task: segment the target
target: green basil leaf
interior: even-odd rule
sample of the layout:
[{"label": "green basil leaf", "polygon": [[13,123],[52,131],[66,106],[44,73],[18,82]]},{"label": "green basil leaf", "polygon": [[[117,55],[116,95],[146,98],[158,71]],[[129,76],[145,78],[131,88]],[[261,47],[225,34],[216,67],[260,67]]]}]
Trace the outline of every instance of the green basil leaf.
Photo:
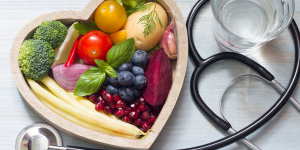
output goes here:
[{"label": "green basil leaf", "polygon": [[125,63],[129,62],[132,57],[133,54],[135,49],[135,42],[134,38],[131,38],[117,44],[111,48],[108,52],[106,56],[107,64],[112,67],[114,68],[118,68],[122,63]]},{"label": "green basil leaf", "polygon": [[102,71],[106,71],[104,70],[109,66],[105,61],[97,59],[95,59],[95,62],[100,70]]},{"label": "green basil leaf", "polygon": [[85,34],[90,31],[96,30],[100,30],[97,26],[95,22],[94,21],[90,21],[87,23],[79,22],[75,24],[74,23],[74,28],[79,31],[77,32],[82,35]]},{"label": "green basil leaf", "polygon": [[116,0],[122,7],[123,5],[123,4],[122,0]]},{"label": "green basil leaf", "polygon": [[107,74],[108,75],[111,77],[118,77],[117,73],[116,72],[111,66],[107,66],[107,69],[106,67],[105,71]]},{"label": "green basil leaf", "polygon": [[83,96],[90,95],[98,91],[101,86],[105,80],[106,76],[106,73],[100,70],[100,69],[96,67],[92,67],[90,68],[82,74],[76,84],[74,91],[74,95],[79,96]]}]

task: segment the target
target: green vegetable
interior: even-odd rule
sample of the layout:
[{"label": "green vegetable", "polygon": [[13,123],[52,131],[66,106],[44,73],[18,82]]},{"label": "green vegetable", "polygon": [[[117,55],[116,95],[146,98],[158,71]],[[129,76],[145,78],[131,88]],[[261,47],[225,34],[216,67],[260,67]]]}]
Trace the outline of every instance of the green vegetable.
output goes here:
[{"label": "green vegetable", "polygon": [[18,58],[20,69],[25,75],[27,77],[33,80],[38,81],[42,79],[47,76],[52,64],[54,63],[55,59],[54,51],[52,47],[48,42],[41,40],[35,40],[31,39],[23,42],[23,43],[19,49],[20,53],[18,57]]},{"label": "green vegetable", "polygon": [[120,5],[124,6],[124,7],[126,11],[128,17],[131,13],[132,13],[138,10],[141,6],[145,4],[145,0],[116,0]]},{"label": "green vegetable", "polygon": [[85,34],[90,31],[96,30],[100,30],[97,26],[95,22],[93,21],[89,21],[87,24],[82,22],[77,22],[79,23],[74,24],[74,28],[79,31],[78,32],[78,33],[83,35],[84,34]]},{"label": "green vegetable", "polygon": [[138,23],[142,23],[144,25],[144,29],[143,33],[145,37],[146,36],[150,34],[152,30],[155,30],[156,26],[156,22],[158,22],[162,28],[163,26],[162,21],[160,19],[156,11],[156,2],[154,3],[146,4],[140,7],[137,11],[137,12],[140,11],[142,12],[150,10],[151,6],[152,5],[154,4],[155,6],[153,10],[148,14],[143,16],[140,19],[139,17]]},{"label": "green vegetable", "polygon": [[87,70],[87,71],[82,74],[76,84],[74,91],[74,95],[77,96],[81,96],[90,95],[98,91],[98,90],[101,86],[105,80],[106,76],[106,73],[100,70],[100,69],[96,67],[92,67]]},{"label": "green vegetable", "polygon": [[150,54],[151,52],[152,54],[157,51],[160,47],[160,44],[158,44],[150,50]]},{"label": "green vegetable", "polygon": [[76,84],[74,91],[74,95],[77,96],[83,96],[92,94],[99,90],[99,89],[105,80],[106,76],[106,74],[110,76],[111,77],[119,77],[113,68],[118,68],[122,63],[129,62],[132,57],[133,54],[135,49],[135,42],[134,38],[130,38],[113,46],[108,52],[106,56],[107,64],[105,61],[101,60],[95,59],[95,63],[96,63],[98,67],[92,67],[82,74]]},{"label": "green vegetable", "polygon": [[107,64],[114,68],[118,68],[122,63],[129,62],[134,52],[135,48],[135,42],[134,38],[131,38],[117,44],[111,48],[108,52],[106,56]]},{"label": "green vegetable", "polygon": [[54,49],[58,47],[64,40],[67,33],[67,28],[65,25],[58,21],[43,21],[39,26],[34,34],[33,38],[39,40],[44,40],[48,42],[52,47]]}]

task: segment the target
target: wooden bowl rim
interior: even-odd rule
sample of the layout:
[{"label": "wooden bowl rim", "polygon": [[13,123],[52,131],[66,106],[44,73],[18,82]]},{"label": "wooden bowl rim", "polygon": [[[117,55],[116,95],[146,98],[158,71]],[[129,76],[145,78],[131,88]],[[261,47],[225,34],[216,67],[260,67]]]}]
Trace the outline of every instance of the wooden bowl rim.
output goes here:
[{"label": "wooden bowl rim", "polygon": [[172,87],[162,110],[160,114],[152,128],[152,131],[143,139],[129,139],[110,135],[91,130],[78,125],[67,120],[60,116],[42,104],[39,99],[35,96],[26,82],[19,68],[18,60],[19,48],[28,34],[42,23],[42,21],[49,20],[60,20],[64,19],[85,20],[90,20],[92,17],[95,10],[104,0],[91,0],[87,6],[81,11],[59,11],[46,14],[40,16],[31,21],[22,28],[18,33],[13,42],[10,55],[10,67],[13,79],[19,91],[26,102],[36,113],[50,124],[61,131],[73,137],[96,144],[103,146],[116,147],[114,148],[137,149],[149,149],[161,131],[170,115],[175,105],[182,87],[187,66],[188,54],[188,41],[186,28],[184,19],[179,8],[174,0],[162,0],[157,2],[163,1],[166,5],[165,7],[173,8],[172,14],[176,22],[176,28],[175,32],[177,39],[177,43],[178,55],[175,73],[173,79]]}]

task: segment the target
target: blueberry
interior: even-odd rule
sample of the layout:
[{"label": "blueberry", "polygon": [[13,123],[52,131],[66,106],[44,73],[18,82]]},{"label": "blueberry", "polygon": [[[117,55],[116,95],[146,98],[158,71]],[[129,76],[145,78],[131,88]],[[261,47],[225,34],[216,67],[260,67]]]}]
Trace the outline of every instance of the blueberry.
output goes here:
[{"label": "blueberry", "polygon": [[137,89],[143,89],[145,87],[146,83],[146,79],[143,75],[140,75],[136,76],[134,84],[134,87]]},{"label": "blueberry", "polygon": [[119,94],[119,89],[115,87],[111,86],[113,85],[108,85],[106,89],[108,93],[113,94],[111,95],[115,94]]},{"label": "blueberry", "polygon": [[144,75],[144,71],[141,67],[135,66],[132,68],[132,71],[135,76],[140,75]]},{"label": "blueberry", "polygon": [[[117,87],[121,86],[120,85],[118,81],[118,78],[116,77],[108,77],[108,79],[112,86]],[[115,69],[116,72],[119,77],[119,72]]]},{"label": "blueberry", "polygon": [[119,73],[118,76],[118,81],[120,85],[124,86],[128,86],[132,85],[133,82],[134,84],[135,77],[131,72],[127,71],[123,71]]},{"label": "blueberry", "polygon": [[121,87],[119,90],[119,94],[123,101],[128,102],[126,103],[130,103],[134,101],[134,93],[132,88],[128,87]]},{"label": "blueberry", "polygon": [[122,64],[121,64],[119,68],[118,67],[119,72],[126,71],[131,71],[133,67],[132,63],[124,63]]},{"label": "blueberry", "polygon": [[141,50],[136,50],[138,51],[135,51],[132,57],[132,61],[131,59],[133,65],[135,66],[139,66],[142,67],[147,64],[148,60],[149,62],[149,57],[147,53],[146,52]]},{"label": "blueberry", "polygon": [[133,88],[134,96],[136,98],[137,98],[142,96],[142,90],[140,90]]},{"label": "blueberry", "polygon": [[105,81],[103,83],[104,86],[108,86],[110,83],[108,78],[110,77],[107,75],[106,76]]}]

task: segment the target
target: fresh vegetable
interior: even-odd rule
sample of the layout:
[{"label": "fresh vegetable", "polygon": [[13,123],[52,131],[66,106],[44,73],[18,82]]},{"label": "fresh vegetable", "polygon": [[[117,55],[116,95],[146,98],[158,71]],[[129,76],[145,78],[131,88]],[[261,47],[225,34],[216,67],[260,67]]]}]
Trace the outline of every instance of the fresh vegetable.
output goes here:
[{"label": "fresh vegetable", "polygon": [[61,64],[56,66],[52,68],[53,76],[57,83],[63,88],[68,91],[74,91],[74,90],[76,83],[82,74],[90,68],[93,66],[77,63],[73,64],[68,67],[65,67],[65,64]]},{"label": "fresh vegetable", "polygon": [[[167,27],[168,21],[168,17],[165,11],[162,6],[156,3],[145,3],[143,8],[139,9],[140,11],[133,13],[129,16],[128,17],[126,22],[122,30],[126,30],[127,34],[127,38],[135,38],[136,42],[136,49],[138,50],[142,50],[147,51],[151,49],[159,43],[160,39],[162,36]],[[154,18],[159,18],[160,21],[159,21]]]},{"label": "fresh vegetable", "polygon": [[82,36],[81,34],[75,41],[70,53],[70,54],[66,63],[65,62],[65,67],[67,67],[74,63],[74,62],[79,56],[78,57],[77,47],[78,43]]},{"label": "fresh vegetable", "polygon": [[166,53],[170,59],[176,59],[177,57],[176,43],[175,39],[174,30],[175,21],[173,20],[170,24],[169,26],[162,37],[160,43],[161,47],[163,47]]},{"label": "fresh vegetable", "polygon": [[91,31],[85,34],[79,41],[77,48],[79,56],[84,62],[91,65],[95,65],[95,59],[100,59],[105,61],[107,52],[109,51],[112,46],[112,43],[108,35],[101,31],[94,30],[96,31]]},{"label": "fresh vegetable", "polygon": [[113,44],[115,45],[125,40],[126,40],[126,36],[127,34],[125,30],[120,30],[122,31],[119,31],[109,34],[108,35],[112,41]]},{"label": "fresh vegetable", "polygon": [[23,43],[19,49],[20,53],[18,57],[18,58],[20,69],[25,75],[27,77],[36,81],[40,80],[44,77],[48,75],[49,70],[55,59],[54,52],[51,45],[47,42],[42,40],[34,40],[30,39],[32,40],[27,40],[23,42]]},{"label": "fresh vegetable", "polygon": [[[77,82],[75,87],[74,94],[74,95],[79,96],[91,95],[92,94],[98,91],[100,87],[104,82],[106,78],[106,74],[110,76],[109,80],[111,84],[112,83],[115,82],[111,80],[116,80],[118,76],[117,72],[112,68],[118,68],[121,64],[125,62],[129,62],[134,52],[134,48],[135,42],[133,38],[124,41],[116,45],[110,49],[106,56],[107,62],[108,63],[104,62],[106,61],[95,59],[95,63],[96,63],[98,67],[93,67],[89,69],[84,73],[81,76]],[[118,84],[113,86],[118,87]]]},{"label": "fresh vegetable", "polygon": [[74,44],[74,43],[79,35],[78,31],[74,28],[74,25],[78,23],[74,23],[69,27],[68,32],[66,36],[64,41],[63,42],[59,47],[54,50],[55,54],[55,61],[51,67],[53,67],[60,64],[68,62],[67,61],[71,51]]},{"label": "fresh vegetable", "polygon": [[78,31],[78,33],[82,35],[87,34],[85,33],[95,30],[99,30],[100,32],[100,29],[99,29],[94,21],[88,21],[88,23],[79,22],[74,24],[74,28]]},{"label": "fresh vegetable", "polygon": [[61,22],[57,21],[53,20],[55,21],[43,21],[39,26],[34,34],[33,38],[36,39],[40,40],[44,40],[48,42],[52,47],[54,49],[58,47],[64,40],[66,35],[67,35],[67,27],[63,24]]},{"label": "fresh vegetable", "polygon": [[[56,96],[53,95],[39,86],[37,83],[29,79],[30,83],[29,83],[33,91],[34,91],[40,95],[58,108],[68,113],[70,113],[74,116],[87,122],[118,132],[129,135],[140,135],[140,130],[133,126],[111,118],[105,115],[92,110],[91,110],[85,106],[80,103],[70,95],[63,89],[52,79],[49,77],[45,77],[42,81]],[[61,101],[59,98],[64,99],[66,102]]]},{"label": "fresh vegetable", "polygon": [[146,86],[143,90],[143,96],[148,103],[153,106],[157,106],[162,104],[165,100],[167,97],[172,85],[172,69],[170,61],[167,54],[164,52],[163,48],[161,48],[155,52],[150,58],[149,62],[145,70],[145,76],[148,82],[147,82]]},{"label": "fresh vegetable", "polygon": [[97,9],[94,16],[96,25],[98,26],[98,28],[107,33],[113,33],[121,29],[124,25],[127,19],[126,12],[125,8],[115,1],[104,1]]},{"label": "fresh vegetable", "polygon": [[157,51],[160,47],[160,44],[158,44],[150,50],[151,55],[152,54]]},{"label": "fresh vegetable", "polygon": [[126,11],[127,15],[128,16],[140,9],[140,7],[141,7],[145,4],[145,0],[116,0],[121,3],[120,4],[124,6]]}]

